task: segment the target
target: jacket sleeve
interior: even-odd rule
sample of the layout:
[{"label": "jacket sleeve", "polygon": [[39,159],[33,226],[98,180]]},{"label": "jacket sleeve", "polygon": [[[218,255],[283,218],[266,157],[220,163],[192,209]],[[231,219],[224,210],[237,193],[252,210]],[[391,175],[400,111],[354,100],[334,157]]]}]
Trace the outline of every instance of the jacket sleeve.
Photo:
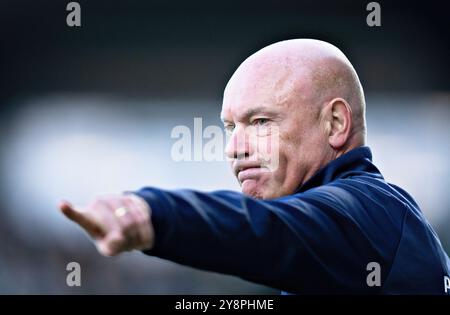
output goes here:
[{"label": "jacket sleeve", "polygon": [[144,253],[193,267],[238,276],[245,279],[293,293],[319,293],[336,292],[343,293],[366,288],[366,264],[374,259],[382,260],[361,227],[340,206],[342,197],[346,197],[344,191],[301,193],[277,199],[265,200],[256,199],[233,191],[200,192],[192,190],[165,190],[149,187],[133,192],[145,199],[152,209],[152,222],[155,229],[155,246]]}]

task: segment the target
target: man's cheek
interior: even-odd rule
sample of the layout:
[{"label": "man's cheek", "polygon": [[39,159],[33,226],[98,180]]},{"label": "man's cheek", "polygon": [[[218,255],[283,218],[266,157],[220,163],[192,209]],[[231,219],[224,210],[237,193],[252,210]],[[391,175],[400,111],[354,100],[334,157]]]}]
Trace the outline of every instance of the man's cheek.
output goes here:
[{"label": "man's cheek", "polygon": [[279,137],[271,135],[271,136],[260,138],[257,144],[257,150],[261,160],[264,165],[270,172],[274,172],[278,170],[279,166],[280,158],[280,154]]}]

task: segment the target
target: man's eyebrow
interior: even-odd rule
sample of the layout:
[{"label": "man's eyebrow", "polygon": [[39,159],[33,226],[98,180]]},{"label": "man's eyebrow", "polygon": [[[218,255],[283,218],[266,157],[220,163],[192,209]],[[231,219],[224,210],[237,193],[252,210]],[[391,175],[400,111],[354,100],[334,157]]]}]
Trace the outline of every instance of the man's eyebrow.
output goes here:
[{"label": "man's eyebrow", "polygon": [[[247,120],[251,117],[258,114],[277,115],[280,113],[276,110],[266,106],[260,106],[253,108],[249,109],[239,116],[240,116],[238,120],[242,121],[246,121]],[[223,123],[233,123],[233,122],[221,116],[221,119]]]},{"label": "man's eyebrow", "polygon": [[245,120],[246,120],[251,117],[258,114],[264,114],[273,115],[278,113],[279,112],[269,107],[264,106],[260,106],[258,107],[249,109],[242,114],[242,119]]}]

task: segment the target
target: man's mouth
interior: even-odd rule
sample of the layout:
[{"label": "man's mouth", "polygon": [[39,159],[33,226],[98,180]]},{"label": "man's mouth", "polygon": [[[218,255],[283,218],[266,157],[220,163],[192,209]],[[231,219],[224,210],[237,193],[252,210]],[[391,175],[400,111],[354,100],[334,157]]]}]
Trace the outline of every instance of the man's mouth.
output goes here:
[{"label": "man's mouth", "polygon": [[252,167],[244,169],[240,171],[239,170],[237,177],[240,183],[242,183],[246,180],[251,179],[255,179],[261,175],[261,174],[265,169],[261,167]]},{"label": "man's mouth", "polygon": [[255,179],[259,177],[263,172],[267,172],[269,170],[268,169],[264,167],[259,163],[251,162],[253,163],[237,162],[234,166],[235,175],[236,175],[240,183],[242,183],[246,180],[251,179]]}]

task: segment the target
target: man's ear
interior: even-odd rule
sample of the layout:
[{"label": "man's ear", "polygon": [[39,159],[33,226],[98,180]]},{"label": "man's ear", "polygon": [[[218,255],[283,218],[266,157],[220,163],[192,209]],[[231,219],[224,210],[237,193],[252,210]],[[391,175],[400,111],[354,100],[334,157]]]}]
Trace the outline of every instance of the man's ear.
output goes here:
[{"label": "man's ear", "polygon": [[339,149],[345,145],[349,139],[352,126],[352,113],[350,105],[342,98],[335,98],[328,103],[324,108],[327,112],[325,116],[327,128],[326,128],[329,144],[335,149]]}]

